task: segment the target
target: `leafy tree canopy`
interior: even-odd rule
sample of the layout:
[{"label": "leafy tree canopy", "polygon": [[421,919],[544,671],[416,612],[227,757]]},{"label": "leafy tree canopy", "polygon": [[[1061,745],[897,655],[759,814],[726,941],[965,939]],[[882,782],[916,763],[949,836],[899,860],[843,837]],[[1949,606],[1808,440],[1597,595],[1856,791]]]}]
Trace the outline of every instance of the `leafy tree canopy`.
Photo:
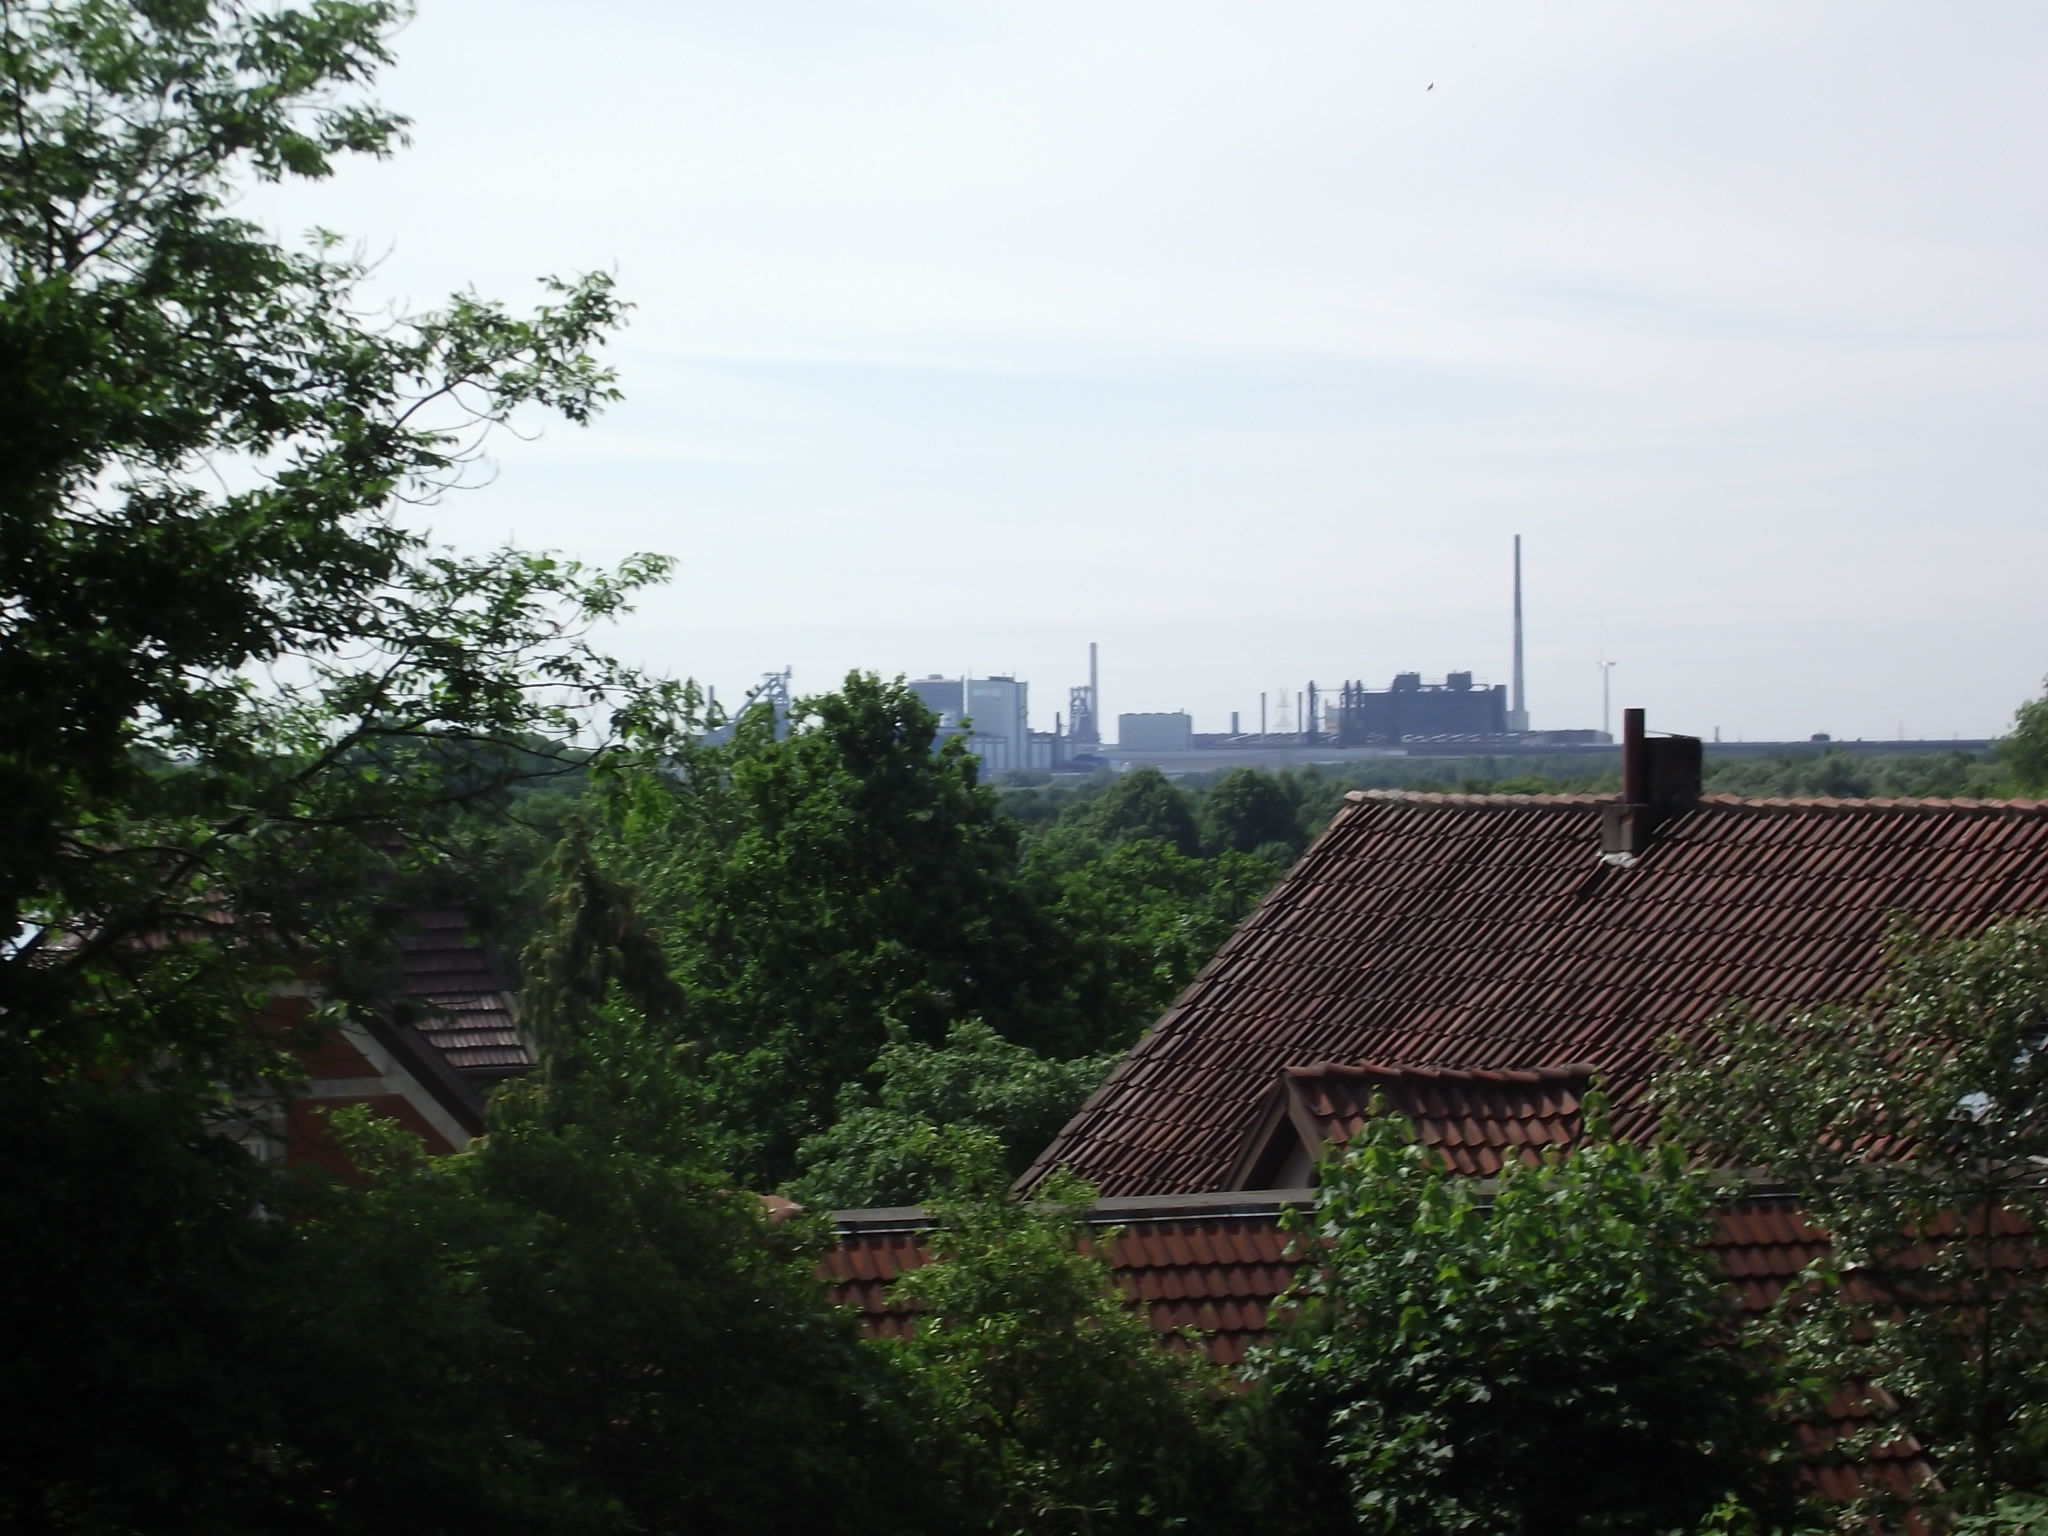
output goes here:
[{"label": "leafy tree canopy", "polygon": [[1707,1251],[1712,1197],[1674,1145],[1645,1150],[1610,1140],[1596,1095],[1587,1102],[1587,1138],[1568,1156],[1508,1165],[1492,1189],[1449,1170],[1398,1115],[1377,1115],[1323,1168],[1315,1212],[1296,1227],[1314,1248],[1298,1282],[1308,1304],[1263,1359],[1276,1402],[1345,1475],[1360,1528],[1393,1536],[1446,1532],[1573,1533],[1690,1530],[1732,1493],[1777,1511],[1764,1452],[1780,1438],[1766,1417],[1771,1383],[1758,1354],[1732,1347],[1730,1305]]},{"label": "leafy tree canopy", "polygon": [[[938,741],[936,721],[903,685],[855,673],[837,693],[798,702],[787,737],[777,739],[765,710],[745,712],[722,744],[692,743],[658,765],[611,781],[605,832],[592,844],[599,864],[638,890],[683,990],[717,1115],[732,1135],[735,1166],[763,1186],[784,1182],[806,1166],[805,1199],[843,1201],[862,1189],[904,1191],[904,1179],[930,1174],[924,1127],[967,1122],[992,1130],[1013,1150],[1064,1120],[1100,1075],[1102,1053],[1126,1047],[1190,979],[1280,873],[1270,860],[1232,851],[1207,860],[1152,836],[1101,838],[1079,826],[1056,826],[1028,844],[958,739]],[[1159,779],[1168,806],[1187,811],[1179,792]]]},{"label": "leafy tree canopy", "polygon": [[1299,805],[1282,780],[1248,767],[1228,772],[1201,797],[1199,817],[1204,839],[1211,848],[1250,853],[1272,844],[1296,852],[1304,841],[1298,824]]},{"label": "leafy tree canopy", "polygon": [[693,1025],[742,1168],[774,1183],[793,1173],[797,1145],[830,1123],[841,1086],[859,1079],[892,1037],[937,1046],[957,1020],[980,1016],[1009,1038],[1030,1044],[1058,1007],[1057,980],[1046,963],[1057,939],[1015,884],[1018,838],[959,739],[935,746],[936,720],[903,685],[855,673],[838,693],[798,702],[788,738],[777,741],[765,709],[743,714],[728,745],[686,749],[675,771],[638,776],[620,793],[607,857],[640,890],[690,1004]]},{"label": "leafy tree canopy", "polygon": [[803,1172],[784,1192],[812,1209],[909,1205],[945,1190],[953,1169],[947,1151],[964,1131],[974,1131],[996,1139],[1007,1174],[1020,1175],[1106,1074],[1114,1058],[1105,1056],[1050,1060],[1004,1039],[980,1020],[955,1023],[943,1048],[899,1038],[881,1051],[870,1073],[874,1089],[857,1082],[842,1089],[836,1118],[828,1130],[804,1142],[798,1153]]},{"label": "leafy tree canopy", "polygon": [[1183,856],[1191,857],[1200,853],[1200,838],[1189,796],[1177,788],[1154,767],[1140,767],[1118,777],[1081,812],[1081,825],[1104,841],[1155,839],[1166,843]]},{"label": "leafy tree canopy", "polygon": [[2036,792],[2048,786],[2048,693],[2041,698],[2026,702],[2016,711],[2013,731],[1999,743],[1999,755],[2009,769],[2018,787],[2025,791]]},{"label": "leafy tree canopy", "polygon": [[1026,857],[1023,876],[1026,887],[1062,939],[1061,985],[1069,1005],[1067,1028],[1051,1037],[1051,1046],[1063,1052],[1126,1048],[1172,1002],[1279,877],[1280,866],[1258,855],[1227,852],[1212,859],[1188,857],[1163,840],[1142,838],[1104,844],[1078,827],[1059,827],[1035,842]]},{"label": "leafy tree canopy", "polygon": [[633,893],[603,872],[592,853],[587,825],[572,818],[546,867],[553,889],[543,917],[553,920],[534,939],[524,956],[525,982],[521,1022],[557,1070],[571,1057],[578,1032],[616,997],[623,997],[676,1046],[683,1046],[688,999],[670,971],[660,941],[639,916]]},{"label": "leafy tree canopy", "polygon": [[968,1135],[951,1143],[958,1193],[932,1202],[934,1262],[897,1280],[891,1294],[920,1308],[912,1338],[886,1347],[912,1376],[920,1405],[925,1463],[952,1492],[966,1528],[1012,1534],[1256,1529],[1237,1497],[1244,1454],[1225,1410],[1220,1374],[1199,1350],[1164,1351],[1146,1318],[1126,1306],[1100,1253],[1116,1234],[1088,1231],[1082,1221],[1094,1191],[1062,1175],[1046,1185],[1033,1205],[1007,1199],[993,1141]]},{"label": "leafy tree canopy", "polygon": [[[1838,1391],[1877,1387],[1876,1407],[1895,1404],[1934,1456],[1947,1494],[1962,1510],[1983,1513],[2004,1496],[2048,1494],[2048,1277],[2035,1263],[2015,1262],[2009,1232],[2048,1224],[2048,1192],[2039,1175],[2048,1153],[2048,922],[2014,918],[1969,937],[1931,938],[1902,925],[1891,936],[1887,982],[1864,1003],[1770,1020],[1738,1008],[1719,1020],[1715,1048],[1683,1051],[1660,1090],[1673,1105],[1686,1141],[1727,1166],[1763,1169],[1796,1194],[1833,1242],[1780,1318],[1780,1346],[1810,1378],[1816,1406]],[[1897,1418],[1877,1412],[1867,1442],[1896,1434]]]},{"label": "leafy tree canopy", "polygon": [[714,1160],[697,1085],[676,1069],[670,1039],[617,997],[557,1032],[565,1057],[497,1096],[489,1133],[453,1159],[406,1156],[403,1134],[360,1120],[356,1152],[372,1176],[293,1234],[311,1335],[333,1347],[309,1361],[302,1333],[280,1340],[301,1368],[323,1367],[283,1447],[307,1464],[306,1518],[319,1519],[321,1484],[342,1528],[425,1533],[479,1528],[545,1533],[787,1529],[892,1530],[918,1507],[897,1383],[824,1303],[809,1273],[814,1257],[767,1225],[758,1201],[735,1191]]},{"label": "leafy tree canopy", "polygon": [[666,567],[643,557],[613,575],[511,549],[471,559],[431,548],[398,511],[458,486],[488,430],[531,408],[585,421],[614,395],[594,352],[622,314],[605,278],[554,283],[528,317],[467,295],[432,313],[375,322],[357,291],[365,269],[329,238],[287,251],[231,209],[249,178],[324,177],[340,155],[387,153],[404,125],[360,97],[404,11],[376,0],[272,5],[31,0],[0,12],[0,669],[0,1070],[7,1144],[0,1166],[0,1293],[20,1329],[3,1365],[10,1400],[38,1403],[35,1425],[0,1448],[0,1520],[17,1529],[281,1529],[339,1499],[297,1387],[337,1364],[309,1323],[338,1293],[296,1289],[295,1241],[318,1221],[270,1222],[310,1198],[232,1139],[263,1140],[249,1094],[291,1079],[295,1032],[280,1011],[253,1029],[272,984],[317,970],[332,1000],[314,1026],[370,1002],[404,913],[451,896],[452,860],[520,782],[580,770],[589,758],[545,743],[665,731],[673,699],[591,649],[584,635]]},{"label": "leafy tree canopy", "polygon": [[[10,724],[0,748],[0,931],[31,935],[0,954],[0,1044],[61,1070],[120,1072],[147,1055],[155,1087],[243,1075],[242,995],[262,965],[368,956],[383,938],[372,930],[438,869],[462,819],[518,781],[561,768],[531,746],[581,729],[654,726],[666,702],[582,642],[584,629],[666,568],[644,557],[613,576],[510,550],[472,560],[433,550],[391,511],[454,486],[487,429],[532,406],[584,421],[614,394],[592,351],[621,315],[605,278],[553,284],[553,298],[528,319],[469,296],[436,313],[371,325],[353,293],[365,269],[327,240],[294,254],[230,212],[240,178],[324,177],[337,154],[388,152],[403,124],[351,95],[384,60],[399,6],[326,0],[303,8],[49,0],[0,11],[0,370],[0,691]],[[336,899],[375,887],[385,902]]]}]

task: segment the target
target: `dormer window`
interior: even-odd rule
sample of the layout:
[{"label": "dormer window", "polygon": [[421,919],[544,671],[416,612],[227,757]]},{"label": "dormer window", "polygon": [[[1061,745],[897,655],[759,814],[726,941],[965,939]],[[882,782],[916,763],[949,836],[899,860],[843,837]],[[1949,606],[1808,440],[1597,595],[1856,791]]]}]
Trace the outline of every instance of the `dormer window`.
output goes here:
[{"label": "dormer window", "polygon": [[1507,1157],[1537,1158],[1546,1148],[1568,1149],[1583,1133],[1582,1101],[1596,1069],[1580,1064],[1530,1069],[1484,1070],[1327,1063],[1281,1069],[1225,1186],[1231,1190],[1307,1188],[1313,1182],[1315,1164],[1326,1147],[1348,1142],[1378,1102],[1413,1122],[1423,1143],[1441,1153],[1453,1170],[1482,1178],[1495,1175]]}]

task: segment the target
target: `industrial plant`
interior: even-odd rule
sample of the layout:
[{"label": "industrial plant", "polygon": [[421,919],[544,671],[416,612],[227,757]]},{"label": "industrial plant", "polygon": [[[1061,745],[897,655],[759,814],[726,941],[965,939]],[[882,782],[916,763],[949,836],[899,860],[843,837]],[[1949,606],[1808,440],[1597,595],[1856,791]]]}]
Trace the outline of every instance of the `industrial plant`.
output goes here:
[{"label": "industrial plant", "polygon": [[1595,746],[1612,739],[1596,730],[1530,731],[1525,686],[1521,538],[1513,542],[1512,685],[1479,683],[1471,670],[1453,670],[1429,682],[1418,671],[1398,672],[1384,689],[1346,678],[1333,689],[1312,681],[1274,701],[1270,723],[1267,696],[1261,695],[1257,731],[1243,731],[1235,713],[1228,732],[1201,733],[1186,711],[1121,713],[1113,744],[1100,738],[1099,647],[1090,643],[1088,683],[1069,687],[1065,714],[1055,713],[1050,731],[1030,728],[1027,682],[1010,676],[956,677],[932,674],[907,684],[950,732],[963,732],[988,771],[1088,771],[1106,764],[1158,763],[1196,770],[1245,762],[1301,761],[1305,751],[1324,761],[1431,750],[1501,750]]},{"label": "industrial plant", "polygon": [[[1244,731],[1234,711],[1228,732],[1200,733],[1186,711],[1120,713],[1114,743],[1102,740],[1099,645],[1089,644],[1088,682],[1068,687],[1065,711],[1054,713],[1051,729],[1032,729],[1028,682],[1015,676],[926,675],[905,684],[938,719],[943,734],[962,735],[987,772],[1091,772],[1103,767],[1151,763],[1192,771],[1250,763],[1268,764],[1431,753],[1596,746],[1612,740],[1603,730],[1531,731],[1525,692],[1521,539],[1515,536],[1513,549],[1512,685],[1480,683],[1472,670],[1453,670],[1429,682],[1417,671],[1397,672],[1385,689],[1347,678],[1331,689],[1311,679],[1289,697],[1260,695],[1257,730]],[[764,703],[774,711],[778,737],[789,727],[791,671],[766,673],[741,709]],[[709,741],[730,736],[729,724],[706,735]]]},{"label": "industrial plant", "polygon": [[1069,688],[1066,715],[1055,713],[1051,731],[1033,730],[1029,726],[1028,683],[1010,676],[949,678],[937,673],[907,682],[907,686],[939,719],[942,732],[965,734],[971,751],[981,758],[985,770],[1091,771],[1106,764],[1097,723],[1098,646],[1089,644],[1089,683]]},{"label": "industrial plant", "polygon": [[989,773],[1023,770],[1056,771],[1070,766],[1075,743],[1056,714],[1052,731],[1033,731],[1029,725],[1029,683],[1013,677],[951,678],[935,673],[909,682],[907,686],[939,720],[942,733],[966,733],[969,746]]}]

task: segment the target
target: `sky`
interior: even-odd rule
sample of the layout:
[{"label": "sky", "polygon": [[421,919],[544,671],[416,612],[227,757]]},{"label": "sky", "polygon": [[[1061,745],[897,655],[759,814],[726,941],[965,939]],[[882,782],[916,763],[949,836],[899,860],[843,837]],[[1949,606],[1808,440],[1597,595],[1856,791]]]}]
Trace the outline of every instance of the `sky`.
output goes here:
[{"label": "sky", "polygon": [[2048,8],[2027,4],[1742,4],[972,3],[423,0],[376,95],[414,120],[411,149],[312,186],[251,193],[245,211],[293,239],[316,223],[363,242],[376,300],[422,309],[465,287],[523,306],[544,274],[607,269],[636,309],[607,356],[627,397],[586,429],[542,422],[495,443],[490,483],[420,512],[436,538],[470,550],[508,541],[607,562],[644,548],[676,556],[679,574],[607,637],[618,654],[736,697],[766,670],[792,666],[797,692],[826,690],[847,672],[1016,674],[1032,683],[1033,725],[1047,729],[1100,641],[1103,712],[1190,709],[1199,731],[1255,719],[1260,696],[1411,670],[1509,680],[1511,537],[1524,536],[1529,710],[1537,729],[1600,725],[1600,658],[1613,659],[1614,706],[1643,705],[1653,728],[1757,739],[1994,736],[2048,673],[2048,90]]}]

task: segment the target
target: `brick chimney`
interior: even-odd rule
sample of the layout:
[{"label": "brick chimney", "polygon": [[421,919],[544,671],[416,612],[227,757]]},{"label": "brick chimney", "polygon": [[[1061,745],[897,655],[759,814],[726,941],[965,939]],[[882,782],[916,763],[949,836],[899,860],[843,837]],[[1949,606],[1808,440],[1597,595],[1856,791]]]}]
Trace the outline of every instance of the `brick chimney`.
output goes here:
[{"label": "brick chimney", "polygon": [[1700,799],[1704,751],[1699,738],[1675,735],[1652,738],[1647,733],[1643,708],[1624,709],[1622,753],[1622,789],[1619,802],[1603,807],[1601,834],[1601,858],[1627,866],[1647,850],[1658,823],[1690,809]]}]

